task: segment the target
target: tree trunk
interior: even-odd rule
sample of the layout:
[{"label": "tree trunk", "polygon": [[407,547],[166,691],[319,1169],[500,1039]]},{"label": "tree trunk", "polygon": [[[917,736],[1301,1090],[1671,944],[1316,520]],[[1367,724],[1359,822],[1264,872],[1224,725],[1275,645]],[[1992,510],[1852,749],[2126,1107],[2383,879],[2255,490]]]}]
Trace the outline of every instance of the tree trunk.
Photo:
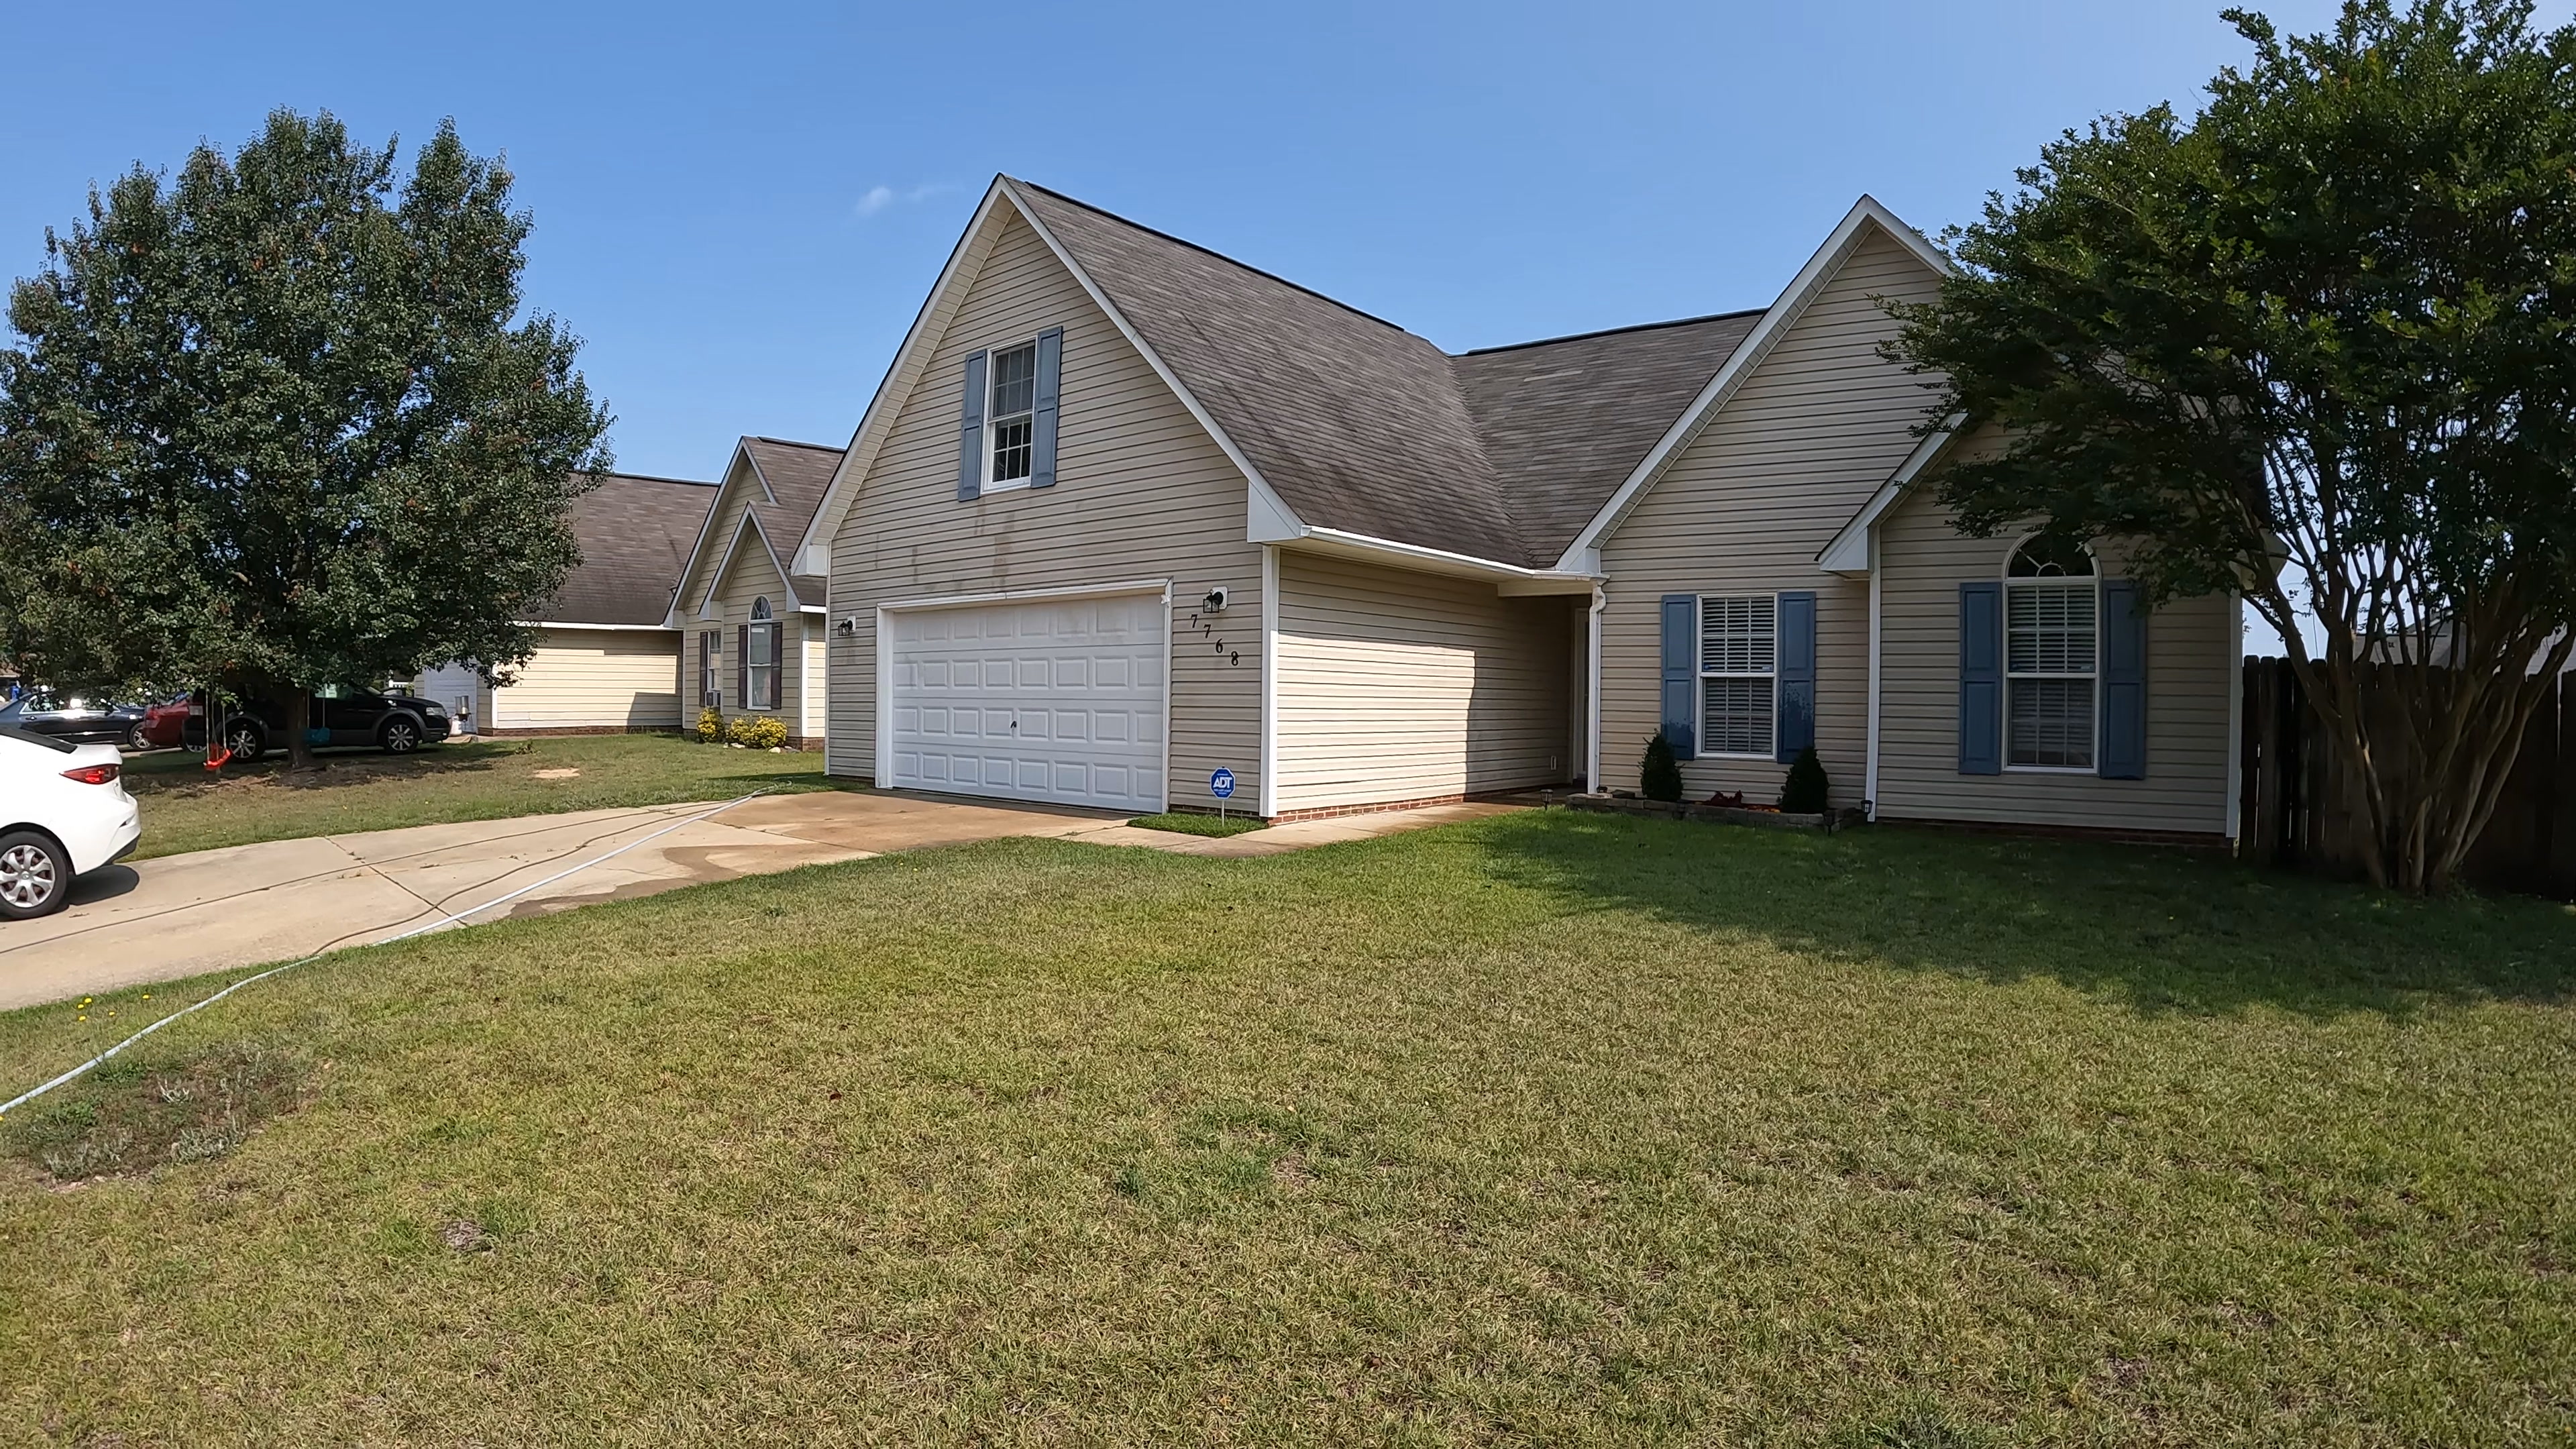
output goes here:
[{"label": "tree trunk", "polygon": [[285,729],[289,772],[309,771],[316,768],[309,737],[312,697],[310,690],[291,686],[284,700],[283,721]]}]

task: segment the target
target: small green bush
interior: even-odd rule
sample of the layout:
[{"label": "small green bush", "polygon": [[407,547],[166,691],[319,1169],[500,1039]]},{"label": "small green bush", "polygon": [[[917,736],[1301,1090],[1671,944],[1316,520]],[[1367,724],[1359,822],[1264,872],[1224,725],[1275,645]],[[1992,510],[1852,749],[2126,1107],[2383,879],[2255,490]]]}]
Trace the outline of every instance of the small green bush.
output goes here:
[{"label": "small green bush", "polygon": [[1822,814],[1829,808],[1829,780],[1815,748],[1810,744],[1798,754],[1787,773],[1779,800],[1779,807],[1784,813]]},{"label": "small green bush", "polygon": [[1660,730],[1647,744],[1641,767],[1640,789],[1644,797],[1651,800],[1677,802],[1682,799],[1684,786],[1676,755],[1665,735]]},{"label": "small green bush", "polygon": [[725,721],[720,710],[713,707],[704,707],[696,721],[695,736],[699,742],[713,744],[725,743],[727,737]]},{"label": "small green bush", "polygon": [[783,747],[790,738],[784,721],[773,716],[736,716],[727,726],[728,739],[732,743],[755,749],[771,749]]}]

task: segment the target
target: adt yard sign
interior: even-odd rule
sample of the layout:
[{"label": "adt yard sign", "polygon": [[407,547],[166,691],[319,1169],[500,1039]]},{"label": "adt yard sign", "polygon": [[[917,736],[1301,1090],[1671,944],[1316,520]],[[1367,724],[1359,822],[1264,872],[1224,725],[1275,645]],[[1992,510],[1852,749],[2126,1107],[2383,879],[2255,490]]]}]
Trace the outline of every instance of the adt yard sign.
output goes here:
[{"label": "adt yard sign", "polygon": [[1220,767],[1211,774],[1209,783],[1212,793],[1221,800],[1230,798],[1235,790],[1236,779],[1230,769]]}]

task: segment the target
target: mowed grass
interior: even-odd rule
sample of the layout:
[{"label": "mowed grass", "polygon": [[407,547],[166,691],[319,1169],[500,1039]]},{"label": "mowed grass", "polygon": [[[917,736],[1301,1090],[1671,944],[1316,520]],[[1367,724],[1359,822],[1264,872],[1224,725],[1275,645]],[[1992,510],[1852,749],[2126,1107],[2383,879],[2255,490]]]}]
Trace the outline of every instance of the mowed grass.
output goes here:
[{"label": "mowed grass", "polygon": [[250,766],[229,765],[219,774],[205,770],[202,756],[169,749],[126,758],[125,782],[140,804],[143,835],[136,859],[261,841],[525,815],[730,798],[761,787],[784,792],[827,788],[821,754],[735,750],[660,734],[544,737],[441,744],[401,757],[366,750],[318,753],[319,771],[289,774],[282,753]]},{"label": "mowed grass", "polygon": [[[1846,1445],[2561,1444],[2576,1436],[2575,915],[2543,901],[2406,902],[2181,855],[1874,831],[1828,837],[1535,811],[1252,862],[1016,839],[757,878],[334,956],[254,987],[152,1039],[135,1065],[66,1099],[116,1120],[115,1095],[220,1075],[223,1062],[305,1063],[289,1105],[225,1154],[65,1187],[37,1168],[23,1110],[0,1170],[0,1418],[49,1443],[1741,1443]],[[73,1048],[68,1007],[0,1016],[0,1058],[29,1078]],[[156,988],[155,1011],[210,987]]]}]

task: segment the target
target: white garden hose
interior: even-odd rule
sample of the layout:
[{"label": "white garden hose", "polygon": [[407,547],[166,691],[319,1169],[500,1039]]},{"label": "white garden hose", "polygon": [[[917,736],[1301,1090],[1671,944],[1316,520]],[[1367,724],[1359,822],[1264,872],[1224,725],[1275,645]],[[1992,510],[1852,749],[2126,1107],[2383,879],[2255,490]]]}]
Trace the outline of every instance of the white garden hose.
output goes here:
[{"label": "white garden hose", "polygon": [[[757,790],[668,825],[565,870],[459,912],[448,913],[425,924],[368,945],[391,944],[450,925],[601,864],[664,835],[707,819],[770,791]],[[160,1028],[219,1001],[246,986],[314,960],[332,948],[328,948],[248,976],[199,1001],[159,1019],[79,1065],[0,1105],[0,1115],[80,1077]]]}]

